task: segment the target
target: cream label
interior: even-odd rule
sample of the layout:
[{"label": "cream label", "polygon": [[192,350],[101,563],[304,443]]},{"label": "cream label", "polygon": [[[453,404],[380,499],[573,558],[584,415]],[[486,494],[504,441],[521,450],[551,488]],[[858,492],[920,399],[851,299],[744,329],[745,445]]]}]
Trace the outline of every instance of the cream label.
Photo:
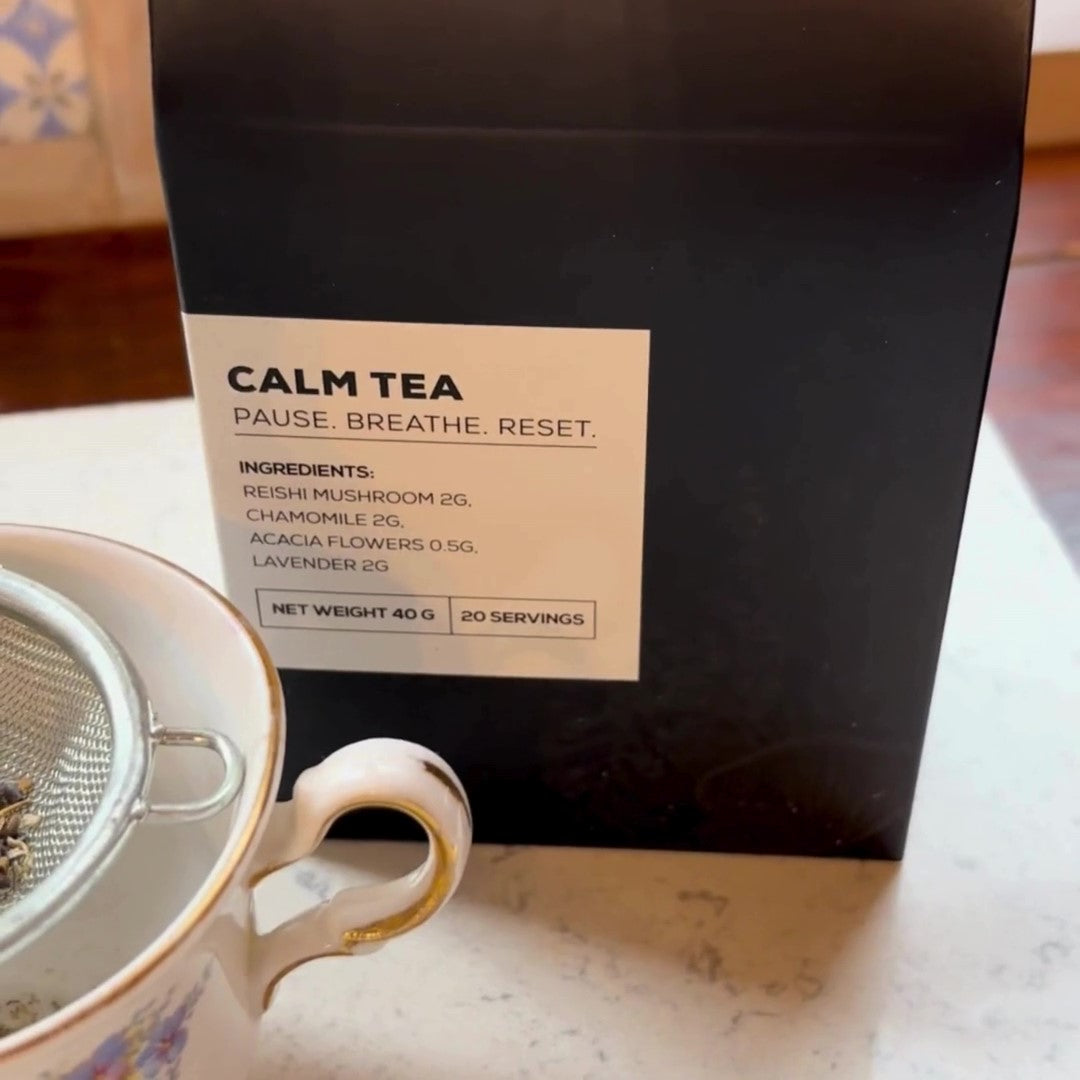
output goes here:
[{"label": "cream label", "polygon": [[634,330],[409,324],[185,314],[184,321],[230,597],[260,631],[278,665],[286,668],[631,681],[638,678],[649,332]]}]

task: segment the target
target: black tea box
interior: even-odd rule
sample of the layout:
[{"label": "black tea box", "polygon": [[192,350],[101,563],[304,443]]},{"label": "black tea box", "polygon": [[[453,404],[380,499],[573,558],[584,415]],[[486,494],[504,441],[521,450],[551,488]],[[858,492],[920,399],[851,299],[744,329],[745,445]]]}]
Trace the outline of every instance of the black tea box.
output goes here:
[{"label": "black tea box", "polygon": [[[451,762],[471,792],[478,840],[899,858],[903,851],[1017,208],[1032,12],[1023,0],[924,0],[904,5],[842,0],[515,2],[151,0],[156,126],[187,339],[229,596],[263,635],[285,683],[289,724],[285,782],[348,740],[387,734],[427,743]],[[383,830],[360,815],[337,826],[344,836]]]}]

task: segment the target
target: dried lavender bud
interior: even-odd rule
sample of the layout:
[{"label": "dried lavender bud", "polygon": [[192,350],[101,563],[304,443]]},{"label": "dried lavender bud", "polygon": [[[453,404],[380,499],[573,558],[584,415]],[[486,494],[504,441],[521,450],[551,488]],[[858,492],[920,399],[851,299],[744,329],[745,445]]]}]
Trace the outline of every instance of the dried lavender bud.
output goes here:
[{"label": "dried lavender bud", "polygon": [[33,788],[33,783],[27,776],[15,782],[0,780],[0,892],[10,889],[27,870],[30,863],[30,850],[22,835],[24,829],[38,823],[40,817],[28,810],[28,797]]}]

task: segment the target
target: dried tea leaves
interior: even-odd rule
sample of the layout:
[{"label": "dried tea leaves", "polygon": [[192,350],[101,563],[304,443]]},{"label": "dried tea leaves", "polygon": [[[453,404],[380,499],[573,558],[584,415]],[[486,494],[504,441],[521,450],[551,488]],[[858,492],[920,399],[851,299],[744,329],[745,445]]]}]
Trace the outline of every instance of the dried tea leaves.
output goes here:
[{"label": "dried tea leaves", "polygon": [[30,810],[30,796],[34,785],[27,776],[17,781],[0,781],[0,893],[14,886],[30,865],[30,849],[24,834],[38,822],[38,816]]}]

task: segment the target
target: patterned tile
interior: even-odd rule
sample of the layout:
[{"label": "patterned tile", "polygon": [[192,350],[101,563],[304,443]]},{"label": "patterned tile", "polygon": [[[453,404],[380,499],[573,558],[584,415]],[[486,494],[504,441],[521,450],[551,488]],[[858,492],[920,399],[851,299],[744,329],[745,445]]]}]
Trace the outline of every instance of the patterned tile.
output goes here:
[{"label": "patterned tile", "polygon": [[22,142],[82,134],[87,131],[90,119],[90,98],[85,59],[73,0],[0,0],[0,142]]}]

